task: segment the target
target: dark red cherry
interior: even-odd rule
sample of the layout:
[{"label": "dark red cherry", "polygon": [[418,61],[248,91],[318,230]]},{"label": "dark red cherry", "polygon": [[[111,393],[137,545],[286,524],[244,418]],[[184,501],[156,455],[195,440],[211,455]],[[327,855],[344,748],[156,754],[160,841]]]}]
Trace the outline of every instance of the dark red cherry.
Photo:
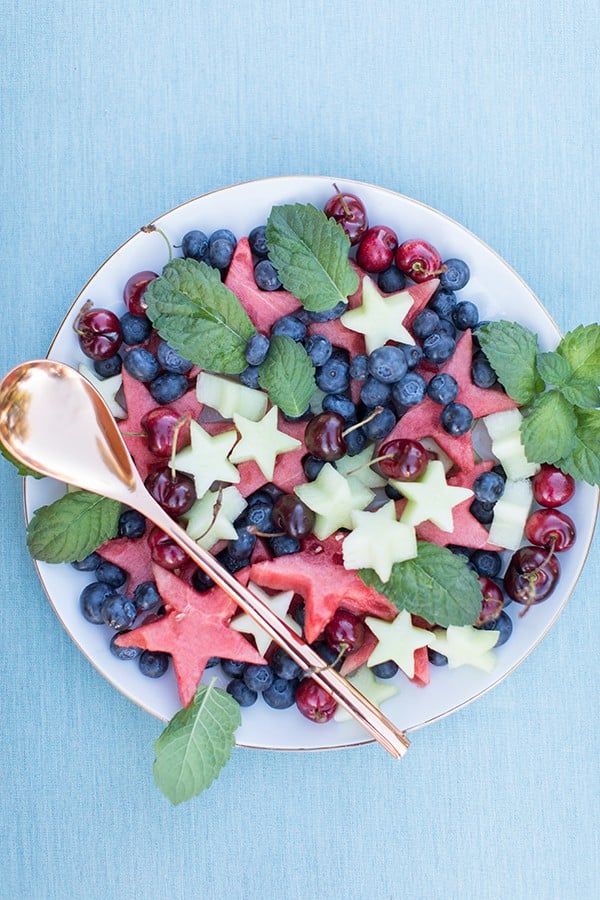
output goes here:
[{"label": "dark red cherry", "polygon": [[126,283],[123,290],[123,299],[127,308],[133,315],[142,316],[146,315],[147,305],[144,299],[144,295],[149,284],[158,277],[157,273],[150,271],[141,271],[131,276]]},{"label": "dark red cherry", "polygon": [[575,490],[575,482],[572,476],[564,473],[559,469],[549,464],[543,464],[532,480],[533,495],[538,504],[545,507],[555,508],[564,505],[573,497]]},{"label": "dark red cherry", "polygon": [[74,327],[78,337],[81,349],[85,355],[94,360],[105,360],[115,355],[122,342],[121,326],[118,318],[112,311],[102,308],[95,308],[91,305],[91,301],[87,301],[82,308],[75,322]]},{"label": "dark red cherry", "polygon": [[300,683],[296,691],[295,698],[296,704],[302,715],[314,722],[321,724],[330,720],[334,714],[337,708],[337,702],[319,685],[312,678],[304,678]]},{"label": "dark red cherry", "polygon": [[378,465],[384,477],[407,481],[414,481],[423,475],[430,459],[428,452],[419,442],[409,439],[396,439],[381,445],[378,451]]},{"label": "dark red cherry", "polygon": [[305,431],[304,440],[309,453],[318,458],[327,461],[335,461],[345,455],[347,447],[343,434],[346,420],[338,413],[330,412],[324,412],[315,416],[309,421]]},{"label": "dark red cherry", "polygon": [[365,628],[363,620],[355,614],[343,608],[338,608],[324,630],[324,638],[329,647],[337,653],[350,652],[363,644],[365,632]]},{"label": "dark red cherry", "polygon": [[175,518],[182,516],[190,509],[196,499],[196,493],[193,479],[184,473],[176,472],[174,476],[170,468],[166,466],[149,474],[145,481],[145,486],[151,495],[165,511]]},{"label": "dark red cherry", "polygon": [[344,231],[349,238],[352,246],[358,243],[368,228],[368,217],[363,203],[355,194],[339,191],[334,184],[337,192],[325,204],[324,211],[328,218],[332,218],[341,225]]},{"label": "dark red cherry", "polygon": [[521,615],[531,606],[546,599],[553,591],[560,576],[560,566],[555,555],[541,547],[525,546],[516,551],[512,557],[504,577],[504,588],[510,598],[524,605],[525,609]]},{"label": "dark red cherry", "polygon": [[479,616],[475,623],[475,627],[480,627],[496,621],[499,617],[504,605],[504,599],[502,591],[496,582],[485,576],[479,576],[478,579],[482,593],[482,604]]},{"label": "dark red cherry", "polygon": [[427,241],[420,239],[412,239],[404,242],[398,247],[395,257],[396,266],[414,281],[420,283],[428,280],[440,274],[442,270],[442,260],[437,250]]},{"label": "dark red cherry", "polygon": [[177,451],[189,442],[190,436],[189,423],[176,412],[168,407],[156,407],[144,415],[141,420],[141,427],[145,432],[149,449],[158,456],[168,459],[172,454],[175,432],[177,428]]},{"label": "dark red cherry", "polygon": [[392,264],[398,241],[396,233],[388,226],[378,225],[370,228],[365,232],[358,247],[356,260],[359,266],[368,272],[377,273],[384,271]]},{"label": "dark red cherry", "polygon": [[181,568],[186,562],[188,558],[186,552],[160,529],[155,526],[150,532],[147,539],[150,549],[152,560],[163,568],[173,571]]},{"label": "dark red cherry", "polygon": [[528,518],[525,528],[525,536],[530,543],[543,548],[557,552],[561,552],[568,549],[574,544],[576,537],[576,529],[574,523],[570,517],[558,510],[551,508],[544,508],[536,511]]},{"label": "dark red cherry", "polygon": [[277,531],[283,531],[292,538],[302,539],[312,532],[315,522],[315,514],[299,498],[292,494],[285,494],[278,498],[273,507],[272,518]]}]

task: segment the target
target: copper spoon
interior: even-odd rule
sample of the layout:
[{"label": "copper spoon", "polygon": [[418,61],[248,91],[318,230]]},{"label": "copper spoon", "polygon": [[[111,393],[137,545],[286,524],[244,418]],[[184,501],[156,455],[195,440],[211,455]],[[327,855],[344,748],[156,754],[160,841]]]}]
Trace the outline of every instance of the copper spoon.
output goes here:
[{"label": "copper spoon", "polygon": [[270,607],[235,579],[211,554],[200,547],[156,502],[147,491],[134,465],[113,417],[101,396],[79,372],[67,365],[49,360],[40,360],[21,364],[7,374],[0,384],[0,440],[17,460],[44,475],[119,501],[139,511],[167,534],[248,614],[306,671],[395,757],[403,756],[409,745],[407,738],[380,711],[337,671],[327,666],[320,656],[273,613]]}]

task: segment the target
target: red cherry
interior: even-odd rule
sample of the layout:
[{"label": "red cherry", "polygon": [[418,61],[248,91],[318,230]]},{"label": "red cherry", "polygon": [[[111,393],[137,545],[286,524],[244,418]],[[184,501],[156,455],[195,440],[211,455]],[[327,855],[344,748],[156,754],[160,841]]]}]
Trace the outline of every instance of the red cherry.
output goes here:
[{"label": "red cherry", "polygon": [[334,714],[337,708],[337,702],[319,685],[312,678],[304,678],[300,683],[296,691],[295,698],[296,704],[300,712],[307,718],[316,723],[322,724],[330,720]]},{"label": "red cherry", "polygon": [[355,614],[343,608],[338,608],[324,630],[324,638],[329,647],[337,653],[350,652],[363,644],[365,632],[365,628],[363,620]]},{"label": "red cherry", "polygon": [[575,543],[576,533],[575,525],[570,517],[558,510],[551,508],[544,508],[534,512],[527,521],[525,528],[525,536],[531,544],[556,552],[561,552],[570,548]]},{"label": "red cherry", "polygon": [[359,244],[356,257],[358,265],[366,271],[372,273],[382,272],[392,264],[395,250],[398,245],[397,235],[390,227],[382,225],[370,227],[366,232]]},{"label": "red cherry", "polygon": [[168,407],[156,407],[144,415],[141,420],[141,427],[145,432],[149,449],[155,454],[163,458],[170,458],[172,451],[175,432],[179,425],[179,430],[177,436],[177,451],[188,443],[190,439],[189,430],[189,423],[176,412]]},{"label": "red cherry", "polygon": [[347,192],[340,192],[334,184],[337,192],[326,203],[324,209],[325,214],[339,223],[350,240],[351,245],[358,244],[368,228],[368,218],[363,202],[354,194]]},{"label": "red cherry", "polygon": [[406,481],[415,481],[425,472],[430,458],[428,453],[421,443],[408,439],[396,439],[379,446],[377,459],[381,473],[386,477]]},{"label": "red cherry", "polygon": [[420,239],[412,239],[404,242],[397,248],[395,260],[397,267],[414,281],[420,283],[435,277],[443,271],[441,258],[437,250],[427,241]]},{"label": "red cherry", "polygon": [[312,532],[315,522],[315,514],[299,498],[292,494],[285,494],[277,499],[273,507],[272,516],[275,527],[293,538],[302,539]]},{"label": "red cherry", "polygon": [[494,581],[487,577],[479,575],[478,579],[482,592],[482,604],[479,616],[475,623],[475,627],[480,627],[489,623],[496,621],[499,617],[504,605],[504,597],[501,589]]},{"label": "red cherry", "polygon": [[105,360],[115,355],[122,342],[121,326],[118,318],[111,310],[93,307],[91,301],[87,301],[82,308],[74,324],[74,328],[78,336],[80,347],[84,354],[94,360]]},{"label": "red cherry", "polygon": [[554,508],[564,505],[573,497],[575,490],[575,481],[572,476],[564,473],[559,469],[549,464],[543,464],[532,480],[533,493],[536,502],[542,506]]},{"label": "red cherry", "polygon": [[183,473],[176,472],[174,476],[168,465],[149,474],[145,481],[146,489],[165,511],[175,518],[184,515],[192,506],[197,498],[193,479]]},{"label": "red cherry", "polygon": [[556,556],[552,551],[548,552],[544,548],[532,546],[525,546],[516,551],[512,557],[504,577],[504,588],[510,598],[524,605],[525,609],[520,615],[524,614],[530,606],[543,601],[553,592],[560,576],[560,566]]},{"label": "red cherry", "polygon": [[181,568],[186,562],[188,558],[186,552],[166,534],[161,529],[154,527],[150,532],[147,539],[150,549],[152,559],[155,563],[168,570],[176,570]]},{"label": "red cherry", "polygon": [[123,299],[127,308],[133,315],[142,316],[146,315],[147,305],[144,299],[145,292],[150,282],[158,278],[158,274],[151,271],[142,271],[131,276],[126,283],[123,290]]},{"label": "red cherry", "polygon": [[325,412],[315,416],[309,421],[305,431],[304,440],[309,453],[318,458],[327,461],[334,461],[340,459],[346,452],[347,446],[343,435],[345,420],[339,413]]}]

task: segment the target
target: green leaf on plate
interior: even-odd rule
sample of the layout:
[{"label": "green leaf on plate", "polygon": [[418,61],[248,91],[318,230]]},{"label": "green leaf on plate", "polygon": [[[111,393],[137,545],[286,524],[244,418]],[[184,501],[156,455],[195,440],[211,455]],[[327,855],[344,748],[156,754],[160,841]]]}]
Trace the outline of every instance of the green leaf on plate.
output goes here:
[{"label": "green leaf on plate", "polygon": [[593,485],[600,485],[600,411],[579,409],[574,412],[577,420],[573,446],[569,454],[558,460],[556,464],[561,470],[577,479]]},{"label": "green leaf on plate", "polygon": [[477,331],[477,338],[486,356],[508,394],[518,403],[529,403],[543,387],[537,371],[536,362],[538,351],[537,336],[527,328],[517,323],[502,320],[487,323]]},{"label": "green leaf on plate", "polygon": [[553,463],[570,453],[575,439],[576,416],[572,406],[557,389],[553,389],[537,396],[531,405],[529,412],[521,424],[521,437],[527,458],[530,462]]},{"label": "green leaf on plate", "polygon": [[283,286],[302,302],[307,310],[322,311],[335,307],[340,301],[347,302],[348,297],[358,289],[359,280],[349,261],[348,254],[350,247],[349,239],[339,224],[312,205],[293,204],[273,207],[268,220],[266,233],[269,250],[269,257],[276,269]]},{"label": "green leaf on plate", "polygon": [[561,386],[560,391],[567,401],[574,406],[584,408],[595,408],[600,406],[600,392],[595,383],[587,379],[579,378],[577,379],[573,378],[568,383]]},{"label": "green leaf on plate", "polygon": [[314,376],[314,366],[303,345],[284,335],[274,335],[271,340],[267,356],[259,368],[259,384],[269,395],[272,404],[279,407],[287,416],[301,416],[309,404],[316,387]]},{"label": "green leaf on plate", "polygon": [[209,685],[200,684],[191,703],[176,714],[154,744],[155,758],[153,770],[156,785],[173,804],[178,804],[197,795],[210,786],[230,757],[235,741],[235,732],[241,723],[240,705],[223,690],[214,686],[214,678]]},{"label": "green leaf on plate", "polygon": [[583,378],[592,381],[595,385],[600,385],[600,324],[591,324],[585,326],[581,325],[564,335],[556,351],[569,363],[573,377],[577,379]]},{"label": "green leaf on plate", "polygon": [[27,543],[30,554],[35,559],[50,563],[72,562],[81,560],[107,540],[116,536],[121,506],[119,502],[82,490],[66,494],[51,504],[36,510],[27,528]]},{"label": "green leaf on plate", "polygon": [[549,385],[553,385],[561,387],[571,378],[571,369],[566,359],[555,351],[537,354],[537,369],[542,379]]}]

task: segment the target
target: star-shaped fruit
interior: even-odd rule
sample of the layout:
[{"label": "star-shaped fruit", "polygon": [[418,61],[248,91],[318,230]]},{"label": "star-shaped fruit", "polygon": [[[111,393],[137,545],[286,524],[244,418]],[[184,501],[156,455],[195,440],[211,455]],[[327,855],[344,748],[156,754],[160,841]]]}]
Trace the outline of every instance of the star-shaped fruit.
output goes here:
[{"label": "star-shaped fruit", "polygon": [[220,540],[235,540],[238,535],[233,523],[247,506],[247,502],[235,486],[231,485],[218,492],[209,491],[196,501],[186,515],[187,521],[186,532],[201,546],[205,549],[210,549]]},{"label": "star-shaped fruit", "polygon": [[424,473],[418,480],[411,482],[391,480],[391,484],[406,497],[408,501],[402,514],[401,521],[409,525],[416,525],[427,520],[432,522],[444,531],[453,531],[453,508],[465,500],[473,497],[473,493],[470,489],[449,485],[446,480],[443,464],[437,460],[432,460],[428,465]]},{"label": "star-shaped fruit", "polygon": [[347,478],[337,472],[330,463],[326,463],[314,481],[295,487],[295,493],[316,514],[314,534],[322,541],[340,528],[352,528],[352,512],[366,508],[375,496],[373,492],[353,476]]},{"label": "star-shaped fruit", "polygon": [[364,335],[366,347],[368,353],[386,344],[389,340],[411,345],[415,343],[414,339],[403,323],[413,304],[413,299],[407,289],[394,294],[382,295],[371,278],[364,276],[362,288],[362,304],[344,313],[341,317],[342,324],[349,329]]},{"label": "star-shaped fruit", "polygon": [[197,422],[190,422],[191,444],[175,455],[173,463],[175,469],[185,472],[194,478],[197,497],[202,498],[214,481],[222,481],[237,484],[240,479],[239,473],[228,457],[237,439],[237,433],[234,429],[212,436]]},{"label": "star-shaped fruit", "polygon": [[[378,680],[370,670],[366,667],[362,667],[353,674],[348,676],[348,680],[355,686],[360,693],[372,702],[375,706],[380,707],[387,700],[399,693],[399,689],[397,685],[389,681]],[[339,705],[334,715],[334,720],[337,722],[349,721],[352,717],[343,706]]]},{"label": "star-shaped fruit", "polygon": [[497,661],[492,649],[498,641],[499,631],[487,631],[468,626],[449,626],[446,631],[442,629],[435,629],[433,636],[429,643],[431,648],[447,657],[449,668],[454,668],[464,665],[469,665],[487,672],[491,672]]},{"label": "star-shaped fruit", "polygon": [[254,460],[267,480],[272,480],[274,472],[276,458],[281,454],[297,449],[300,445],[299,441],[278,429],[278,408],[275,406],[258,421],[253,421],[238,413],[234,413],[233,417],[234,423],[240,435],[240,439],[231,452],[230,459],[232,463],[240,463]]},{"label": "star-shaped fruit", "polygon": [[192,700],[208,660],[215,656],[263,665],[266,661],[253,646],[238,632],[228,627],[230,621],[237,608],[235,602],[217,585],[201,595],[185,582],[161,567],[154,566],[154,579],[167,611],[165,616],[118,636],[116,643],[123,647],[140,647],[147,650],[167,652],[172,656],[180,697],[183,705],[187,706]]},{"label": "star-shaped fruit", "polygon": [[146,534],[139,538],[117,537],[106,542],[96,550],[104,559],[122,568],[128,575],[126,586],[128,594],[132,595],[139,584],[152,580],[152,562],[150,549]]},{"label": "star-shaped fruit", "polygon": [[391,660],[395,661],[399,667],[409,678],[413,678],[415,673],[414,651],[418,649],[429,645],[432,637],[432,632],[413,626],[411,615],[404,609],[392,622],[386,622],[370,617],[365,620],[368,626],[378,639],[378,644],[368,660],[368,665],[372,667],[386,661]]},{"label": "star-shaped fruit", "polygon": [[79,366],[79,373],[84,376],[100,394],[109,408],[113,416],[118,419],[123,419],[127,417],[127,413],[116,399],[116,395],[120,391],[123,382],[121,374],[102,379],[97,377],[95,373],[82,362]]},{"label": "star-shaped fruit", "polygon": [[374,453],[375,449],[374,445],[369,443],[365,447],[361,452],[353,456],[345,455],[336,461],[336,468],[339,473],[345,476],[351,475],[356,478],[368,488],[384,487],[387,481],[380,475],[369,464],[374,457]]},{"label": "star-shaped fruit", "polygon": [[[274,595],[269,595],[257,585],[250,581],[247,586],[252,592],[266,603],[278,617],[286,623],[296,634],[301,635],[302,629],[294,619],[287,613],[294,594],[291,590],[278,593]],[[272,639],[251,616],[244,613],[231,621],[230,627],[241,633],[253,635],[258,651],[264,656],[271,643]]]},{"label": "star-shaped fruit", "polygon": [[342,547],[345,567],[349,569],[372,568],[383,582],[387,582],[390,577],[393,563],[417,557],[417,543],[414,526],[397,521],[394,501],[390,500],[374,512],[355,511],[351,514],[353,529],[344,540]]},{"label": "star-shaped fruit", "polygon": [[226,419],[231,419],[237,410],[244,409],[247,418],[255,422],[259,421],[264,415],[267,409],[268,397],[266,393],[260,390],[254,389],[225,377],[201,370],[197,378],[196,387],[198,399],[204,404],[218,411],[221,416]]}]

